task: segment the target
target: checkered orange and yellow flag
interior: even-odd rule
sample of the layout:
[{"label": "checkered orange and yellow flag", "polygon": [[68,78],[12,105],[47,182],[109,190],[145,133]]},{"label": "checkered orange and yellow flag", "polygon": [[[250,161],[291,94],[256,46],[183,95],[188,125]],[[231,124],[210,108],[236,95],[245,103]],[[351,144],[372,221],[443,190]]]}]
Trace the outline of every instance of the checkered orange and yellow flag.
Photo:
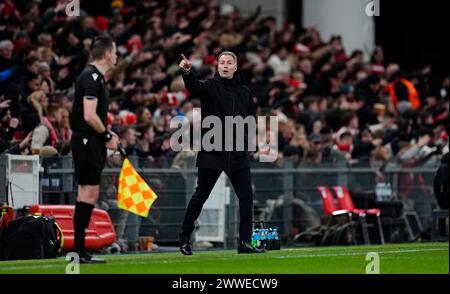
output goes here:
[{"label": "checkered orange and yellow flag", "polygon": [[119,178],[118,199],[118,207],[136,214],[143,217],[147,217],[152,204],[157,199],[157,195],[153,191],[136,171],[130,161],[125,157]]}]

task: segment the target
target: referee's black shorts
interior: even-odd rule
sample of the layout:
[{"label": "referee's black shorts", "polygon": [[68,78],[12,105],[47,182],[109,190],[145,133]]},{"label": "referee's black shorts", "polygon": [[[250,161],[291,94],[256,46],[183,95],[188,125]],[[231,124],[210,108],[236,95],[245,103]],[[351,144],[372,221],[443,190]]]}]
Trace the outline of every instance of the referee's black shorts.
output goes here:
[{"label": "referee's black shorts", "polygon": [[71,148],[74,162],[76,178],[78,179],[78,185],[99,185],[100,183],[102,171],[104,167],[106,156],[106,149],[105,144],[98,135],[92,134],[84,134],[73,132],[71,140]]}]

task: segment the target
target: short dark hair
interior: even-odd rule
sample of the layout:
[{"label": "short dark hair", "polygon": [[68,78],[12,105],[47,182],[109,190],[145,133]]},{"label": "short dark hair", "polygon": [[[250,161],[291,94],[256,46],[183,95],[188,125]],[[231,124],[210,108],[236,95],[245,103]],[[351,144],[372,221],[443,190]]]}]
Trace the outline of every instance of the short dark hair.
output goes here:
[{"label": "short dark hair", "polygon": [[106,52],[107,51],[111,51],[113,48],[114,40],[109,36],[103,35],[105,36],[97,36],[93,41],[91,47],[91,51],[90,53],[93,60],[99,60],[103,58]]},{"label": "short dark hair", "polygon": [[372,74],[368,76],[366,80],[369,85],[372,85],[380,83],[381,78],[380,77],[380,76],[376,74]]},{"label": "short dark hair", "polygon": [[39,58],[35,56],[30,56],[26,58],[25,58],[24,62],[27,66],[31,66],[34,62],[39,61]]},{"label": "short dark hair", "polygon": [[29,74],[28,72],[25,78],[25,82],[27,82],[27,83],[33,80],[38,79],[39,79],[39,76],[37,74],[33,73],[30,72]]},{"label": "short dark hair", "polygon": [[138,128],[139,134],[140,132],[140,136],[141,140],[143,138],[145,133],[146,133],[151,129],[153,128],[154,130],[154,127],[152,123],[147,123],[149,124],[144,124],[139,126]]},{"label": "short dark hair", "polygon": [[120,130],[119,133],[119,137],[122,138],[124,137],[127,132],[128,134],[128,131],[134,129],[134,128],[128,125],[124,125]]},{"label": "short dark hair", "polygon": [[349,137],[353,137],[351,133],[347,131],[343,132],[340,136],[339,139],[342,140],[345,138]]},{"label": "short dark hair", "polygon": [[350,110],[344,110],[341,114],[341,122],[343,126],[345,126],[351,122],[352,120],[356,115],[356,113],[354,111]]}]

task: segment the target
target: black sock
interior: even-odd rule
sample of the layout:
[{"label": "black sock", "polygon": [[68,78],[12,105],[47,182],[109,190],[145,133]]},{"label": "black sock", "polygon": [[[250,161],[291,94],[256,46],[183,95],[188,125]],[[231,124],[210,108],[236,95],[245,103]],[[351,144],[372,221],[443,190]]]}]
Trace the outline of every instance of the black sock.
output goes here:
[{"label": "black sock", "polygon": [[80,254],[85,254],[85,238],[86,234],[85,230],[89,224],[94,205],[79,201],[75,205],[74,217],[73,215],[74,233],[74,251]]}]

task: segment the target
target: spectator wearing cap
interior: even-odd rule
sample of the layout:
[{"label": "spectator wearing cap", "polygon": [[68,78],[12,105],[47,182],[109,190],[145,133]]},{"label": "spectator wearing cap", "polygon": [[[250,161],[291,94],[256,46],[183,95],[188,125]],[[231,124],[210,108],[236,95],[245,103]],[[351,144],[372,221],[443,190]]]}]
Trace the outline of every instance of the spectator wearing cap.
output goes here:
[{"label": "spectator wearing cap", "polygon": [[320,153],[322,153],[322,147],[323,149],[322,141],[322,137],[320,133],[312,133],[309,137],[309,139],[311,143],[311,149]]}]

